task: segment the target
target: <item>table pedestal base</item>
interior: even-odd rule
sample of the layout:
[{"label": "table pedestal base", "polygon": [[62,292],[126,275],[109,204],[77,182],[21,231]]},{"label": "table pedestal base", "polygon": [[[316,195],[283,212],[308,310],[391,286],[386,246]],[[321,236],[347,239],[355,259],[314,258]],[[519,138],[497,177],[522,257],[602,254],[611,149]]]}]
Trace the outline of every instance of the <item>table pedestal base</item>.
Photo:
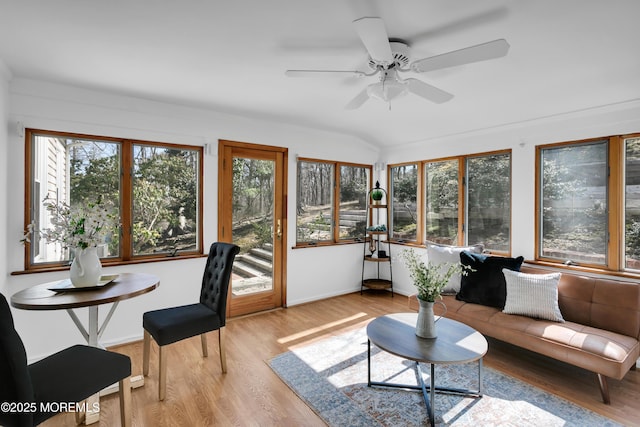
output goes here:
[{"label": "table pedestal base", "polygon": [[367,355],[368,379],[367,383],[369,387],[380,387],[397,388],[413,390],[421,390],[428,413],[429,419],[431,426],[435,425],[434,403],[435,393],[458,395],[469,397],[482,398],[482,358],[478,359],[478,390],[472,390],[459,388],[441,387],[435,385],[435,364],[430,364],[430,386],[427,386],[424,381],[421,367],[419,362],[416,363],[419,385],[410,385],[398,383],[382,382],[377,382],[371,381],[371,341],[368,339],[368,351]]}]

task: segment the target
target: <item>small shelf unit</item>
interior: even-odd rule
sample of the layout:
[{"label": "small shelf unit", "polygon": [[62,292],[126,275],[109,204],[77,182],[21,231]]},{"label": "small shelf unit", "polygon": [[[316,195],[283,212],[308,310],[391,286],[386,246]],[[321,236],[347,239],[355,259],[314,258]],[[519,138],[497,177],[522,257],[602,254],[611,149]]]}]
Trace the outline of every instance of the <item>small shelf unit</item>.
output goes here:
[{"label": "small shelf unit", "polygon": [[[379,182],[376,182],[376,186],[368,192],[367,219],[363,249],[363,255],[361,295],[365,289],[380,290],[390,290],[393,298],[393,287],[391,253],[391,246],[388,240],[388,215],[387,194],[385,190],[380,187]],[[383,269],[388,269],[388,278],[382,276]],[[373,264],[374,275],[367,267],[368,264]]]}]

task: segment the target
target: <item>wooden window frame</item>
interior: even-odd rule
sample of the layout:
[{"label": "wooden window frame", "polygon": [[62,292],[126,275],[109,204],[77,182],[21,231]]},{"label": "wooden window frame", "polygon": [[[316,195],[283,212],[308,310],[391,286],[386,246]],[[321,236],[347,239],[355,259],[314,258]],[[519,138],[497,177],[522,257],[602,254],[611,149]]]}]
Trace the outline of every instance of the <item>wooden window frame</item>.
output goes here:
[{"label": "wooden window frame", "polygon": [[[535,256],[534,262],[538,264],[554,266],[581,271],[605,273],[613,275],[625,275],[637,277],[639,273],[634,270],[627,269],[624,264],[625,258],[624,237],[625,227],[624,223],[625,213],[624,199],[625,185],[625,164],[624,141],[627,139],[640,137],[640,133],[607,136],[571,141],[567,141],[541,145],[536,146],[535,187]],[[545,149],[567,146],[577,146],[589,144],[600,141],[607,141],[608,147],[608,159],[607,163],[608,173],[607,185],[608,189],[607,200],[607,230],[608,238],[606,258],[604,264],[575,263],[568,265],[561,260],[542,256],[541,230],[542,213],[541,215],[542,176],[541,153]]]},{"label": "wooden window frame", "polygon": [[474,158],[488,157],[508,154],[510,163],[508,180],[510,189],[509,196],[509,232],[508,251],[502,251],[489,248],[485,248],[485,250],[493,254],[505,256],[511,256],[513,222],[512,217],[513,184],[512,151],[510,148],[505,150],[499,150],[462,156],[464,170],[463,187],[464,192],[463,196],[465,200],[464,211],[464,233],[462,242],[459,242],[460,245],[467,245],[476,243],[474,242],[468,242],[468,220],[467,216],[468,208],[466,200],[468,193],[468,179],[467,175],[468,165],[468,160]]},{"label": "wooden window frame", "polygon": [[[426,171],[427,164],[454,160],[458,160],[458,239],[456,244],[459,246],[467,245],[468,224],[467,217],[467,208],[466,204],[467,188],[466,176],[467,172],[467,160],[471,158],[486,157],[494,155],[499,155],[508,154],[512,162],[512,149],[506,149],[486,152],[424,160],[417,162],[406,162],[387,165],[387,186],[390,190],[390,199],[389,204],[393,204],[393,195],[391,191],[391,169],[395,167],[415,164],[418,165],[418,184],[417,204],[418,208],[417,217],[417,237],[416,241],[406,241],[390,238],[389,240],[394,243],[410,246],[425,246],[432,243],[437,244],[426,239],[426,225],[424,220],[426,213],[426,180],[427,176]],[[512,214],[510,218],[509,226],[510,230],[509,241],[509,251],[490,251],[495,254],[509,256],[511,252],[512,238]],[[510,205],[512,205],[513,196],[512,183],[512,168],[510,168],[509,183],[511,189],[510,196]],[[391,225],[392,217],[392,209],[390,209],[390,216],[389,220]],[[389,228],[393,229],[392,224]]]},{"label": "wooden window frame", "polygon": [[[465,180],[465,160],[467,156],[452,156],[448,157],[422,161],[423,179],[422,183],[423,187],[421,193],[424,198],[424,204],[422,208],[425,213],[424,217],[426,220],[426,204],[427,176],[426,169],[428,164],[453,161],[457,161],[458,173],[458,208],[457,241],[455,245],[462,246],[465,239],[465,226],[466,200],[464,188],[466,187]],[[425,245],[431,243],[438,244],[427,239],[426,232],[426,223],[422,225],[425,227],[423,237]]]},{"label": "wooden window frame", "polygon": [[294,249],[299,248],[319,247],[345,244],[362,243],[362,238],[339,239],[339,216],[340,194],[340,168],[343,166],[357,167],[369,170],[369,179],[368,188],[372,188],[373,172],[373,165],[349,162],[328,160],[303,157],[296,158],[296,183],[298,182],[299,162],[309,162],[331,164],[334,166],[333,175],[334,188],[333,192],[332,219],[333,224],[332,229],[332,239],[330,240],[311,242],[297,242],[297,212],[296,215],[296,241]]},{"label": "wooden window frame", "polygon": [[[424,244],[424,225],[423,221],[424,203],[424,182],[425,178],[424,171],[424,162],[418,161],[405,162],[392,164],[387,165],[387,174],[388,206],[389,242],[411,246],[419,246]],[[417,168],[416,185],[417,189],[416,200],[416,240],[412,240],[398,239],[393,237],[394,197],[394,190],[392,186],[392,169],[398,167],[409,166],[414,164]]]},{"label": "wooden window frame", "polygon": [[[118,257],[101,259],[101,264],[105,266],[174,260],[203,256],[203,207],[204,147],[182,144],[166,143],[105,136],[100,136],[68,132],[37,129],[25,129],[25,168],[24,217],[24,230],[31,221],[31,208],[32,186],[34,175],[32,168],[33,153],[32,140],[33,135],[42,135],[62,138],[94,140],[120,144],[120,207],[120,245]],[[199,159],[197,172],[198,176],[198,198],[197,215],[198,219],[196,243],[198,250],[179,252],[173,256],[169,256],[164,252],[157,255],[133,255],[132,238],[133,191],[132,183],[133,159],[133,146],[152,146],[166,148],[192,150],[198,152]],[[38,263],[32,263],[30,252],[30,243],[25,243],[24,262],[25,270],[14,274],[65,270],[69,268],[69,261]]]}]

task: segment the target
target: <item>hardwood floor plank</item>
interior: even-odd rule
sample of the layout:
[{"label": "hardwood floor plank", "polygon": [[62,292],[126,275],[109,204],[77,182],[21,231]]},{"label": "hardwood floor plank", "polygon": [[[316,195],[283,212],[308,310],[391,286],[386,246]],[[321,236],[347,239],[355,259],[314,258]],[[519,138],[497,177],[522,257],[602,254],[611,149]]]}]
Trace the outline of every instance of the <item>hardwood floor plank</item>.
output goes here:
[{"label": "hardwood floor plank", "polygon": [[[387,313],[408,311],[406,296],[397,295],[393,298],[386,292],[370,292],[361,295],[356,293],[292,307],[228,320],[226,329],[227,373],[223,375],[220,364],[217,337],[214,332],[208,336],[209,357],[203,358],[200,337],[195,337],[166,347],[168,363],[166,400],[158,402],[158,350],[155,342],[151,344],[150,372],[143,387],[132,390],[132,426],[194,426],[325,426],[324,422],[275,375],[267,363],[270,358],[296,347],[366,325],[371,319]],[[623,381],[610,380],[611,405],[602,404],[595,374],[588,372],[495,340],[490,339],[485,364],[615,420],[625,425],[640,425],[640,370],[629,372]],[[95,426],[119,426],[119,402],[116,394],[101,398],[101,420]],[[110,349],[131,356],[133,375],[142,373],[142,340]],[[49,427],[75,426],[74,414],[61,414],[42,424]]]}]

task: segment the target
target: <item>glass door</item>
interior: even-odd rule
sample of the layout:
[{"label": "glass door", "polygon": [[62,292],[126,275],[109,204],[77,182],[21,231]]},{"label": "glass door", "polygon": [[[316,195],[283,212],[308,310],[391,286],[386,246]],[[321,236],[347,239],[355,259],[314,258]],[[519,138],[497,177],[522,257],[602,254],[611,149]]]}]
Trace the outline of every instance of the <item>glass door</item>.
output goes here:
[{"label": "glass door", "polygon": [[219,240],[237,244],[241,249],[234,263],[228,313],[229,317],[261,311],[283,306],[285,301],[284,274],[284,250],[286,238],[285,198],[286,190],[285,168],[286,148],[273,147],[227,141],[219,141]]}]

